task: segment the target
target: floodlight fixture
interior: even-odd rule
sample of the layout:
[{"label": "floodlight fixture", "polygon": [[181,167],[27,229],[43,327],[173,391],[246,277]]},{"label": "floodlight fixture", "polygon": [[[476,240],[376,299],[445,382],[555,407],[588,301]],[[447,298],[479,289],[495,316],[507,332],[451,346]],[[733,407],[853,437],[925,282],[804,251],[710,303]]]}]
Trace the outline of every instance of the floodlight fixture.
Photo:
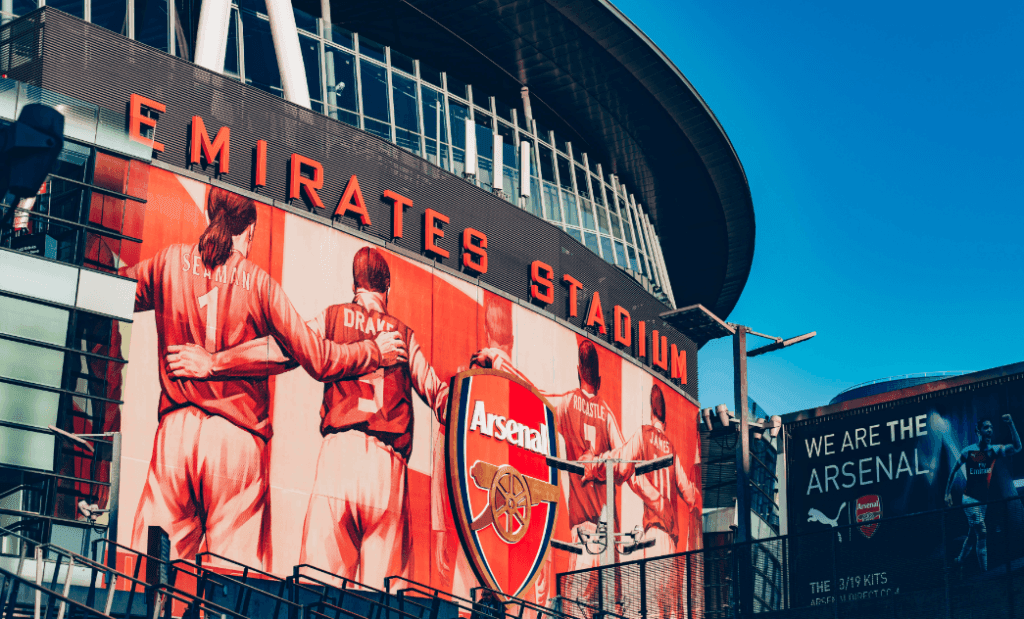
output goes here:
[{"label": "floodlight fixture", "polygon": [[747,352],[747,358],[753,357],[794,345],[801,342],[806,341],[816,336],[816,331],[784,340],[780,338],[776,338],[751,332],[752,334],[777,340],[773,343]]},{"label": "floodlight fixture", "polygon": [[723,427],[729,427],[731,417],[732,417],[731,413],[728,409],[727,405],[725,403],[717,405],[716,410],[720,422]]},{"label": "floodlight fixture", "polygon": [[782,421],[781,417],[777,415],[773,415],[770,419],[769,432],[771,438],[776,438],[781,430],[782,425]]},{"label": "floodlight fixture", "polygon": [[621,547],[621,552],[624,554],[630,554],[633,552],[641,550],[655,546],[656,540],[652,539],[640,542],[636,542],[632,544]]}]

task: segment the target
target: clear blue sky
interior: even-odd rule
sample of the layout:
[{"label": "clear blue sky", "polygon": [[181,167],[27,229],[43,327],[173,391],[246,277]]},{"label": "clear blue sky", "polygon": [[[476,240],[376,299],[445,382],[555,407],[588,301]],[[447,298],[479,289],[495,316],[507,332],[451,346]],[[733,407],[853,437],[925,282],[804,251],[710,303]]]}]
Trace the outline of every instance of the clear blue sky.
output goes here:
[{"label": "clear blue sky", "polygon": [[[839,391],[862,382],[891,375],[942,370],[979,370],[1024,360],[1024,64],[1024,4],[1017,2],[726,2],[655,0],[616,0],[616,4],[673,60],[704,98],[729,135],[744,166],[752,192],[757,225],[756,249],[750,279],[730,320],[784,338],[816,329],[817,339],[749,361],[750,395],[772,415],[823,405]],[[701,405],[733,404],[731,342],[722,340],[705,345],[699,356]],[[767,341],[751,338],[750,348]]]}]

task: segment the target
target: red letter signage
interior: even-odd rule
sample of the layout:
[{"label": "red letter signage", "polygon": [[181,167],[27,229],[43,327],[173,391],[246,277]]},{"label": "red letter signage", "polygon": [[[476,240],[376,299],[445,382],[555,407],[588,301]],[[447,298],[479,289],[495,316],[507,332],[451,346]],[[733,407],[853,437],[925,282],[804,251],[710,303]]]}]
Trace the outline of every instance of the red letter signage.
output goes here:
[{"label": "red letter signage", "polygon": [[577,301],[577,291],[583,288],[581,282],[566,273],[563,277],[563,282],[568,284],[569,288],[569,297],[568,301],[569,309],[569,314],[572,318],[578,316]]},{"label": "red letter signage", "polygon": [[681,384],[687,384],[686,350],[678,350],[677,344],[672,344],[670,349],[671,353],[671,377],[675,379],[681,379]]},{"label": "red letter signage", "polygon": [[[316,161],[293,153],[291,158],[290,169],[289,199],[301,199],[301,192],[304,191],[307,197],[313,205],[323,208],[323,204],[316,191],[322,188],[324,180],[323,165]],[[301,174],[303,165],[313,169],[313,178],[307,178]]]},{"label": "red letter signage", "polygon": [[488,260],[486,251],[487,245],[487,237],[483,233],[471,228],[464,229],[462,242],[463,250],[462,262],[465,267],[474,271],[479,274],[483,274],[487,272],[487,268]]},{"label": "red letter signage", "polygon": [[544,304],[550,304],[554,302],[553,275],[552,267],[538,260],[534,260],[531,265],[531,298]]},{"label": "red letter signage", "polygon": [[600,299],[599,292],[594,291],[589,308],[586,322],[586,326],[589,327],[597,325],[599,328],[599,333],[604,334],[607,332]]},{"label": "red letter signage", "polygon": [[663,336],[659,337],[659,330],[652,330],[652,364],[665,370],[669,370],[668,359],[668,348],[667,337]]},{"label": "red letter signage", "polygon": [[356,175],[352,175],[340,201],[334,213],[334,217],[343,216],[349,213],[353,213],[359,216],[360,223],[365,226],[371,226],[371,221],[359,185]]},{"label": "red letter signage", "polygon": [[436,244],[435,238],[444,238],[444,231],[438,226],[438,221],[445,224],[449,223],[449,217],[431,209],[426,209],[425,216],[424,239],[424,250],[431,252],[441,257],[448,258],[450,254]]},{"label": "red letter signage", "polygon": [[160,152],[164,152],[164,145],[142,135],[141,131],[143,126],[156,130],[157,121],[143,113],[143,107],[158,113],[163,113],[167,110],[165,105],[137,94],[131,94],[130,98],[129,123],[129,136],[132,140],[150,147],[154,150]]},{"label": "red letter signage", "polygon": [[632,333],[631,324],[631,318],[629,312],[619,305],[615,305],[613,309],[614,331],[614,341],[623,346],[629,348],[631,345],[631,337]]},{"label": "red letter signage", "polygon": [[256,159],[254,185],[258,187],[266,186],[267,148],[267,142],[264,140],[258,140],[256,150]]},{"label": "red letter signage", "polygon": [[386,190],[382,193],[385,199],[393,201],[392,238],[402,238],[403,234],[403,219],[404,209],[412,206],[414,202],[410,199],[390,190]]},{"label": "red letter signage", "polygon": [[229,173],[230,127],[226,126],[221,127],[212,143],[211,142],[205,125],[201,117],[197,115],[192,117],[192,125],[190,149],[190,164],[201,164],[201,156],[205,158],[207,164],[211,165],[219,155],[218,166],[218,173],[223,174]]}]

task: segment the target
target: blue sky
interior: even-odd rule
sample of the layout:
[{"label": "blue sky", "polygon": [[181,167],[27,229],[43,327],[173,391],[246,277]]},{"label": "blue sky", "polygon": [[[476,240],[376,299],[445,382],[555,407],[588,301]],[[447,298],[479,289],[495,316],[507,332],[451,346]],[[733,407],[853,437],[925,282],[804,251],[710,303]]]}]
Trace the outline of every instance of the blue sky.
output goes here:
[{"label": "blue sky", "polygon": [[[979,370],[1024,360],[1024,242],[1024,73],[1021,34],[1024,30],[1024,4],[1017,2],[944,3],[722,2],[619,0],[615,3],[673,60],[707,102],[731,138],[748,175],[755,208],[757,236],[753,269],[739,304],[728,319],[784,338],[816,329],[817,339],[749,361],[750,395],[772,415],[823,405],[845,387],[885,376],[940,370]],[[703,406],[733,402],[731,342],[724,340],[707,344],[700,352],[700,399]]]}]

